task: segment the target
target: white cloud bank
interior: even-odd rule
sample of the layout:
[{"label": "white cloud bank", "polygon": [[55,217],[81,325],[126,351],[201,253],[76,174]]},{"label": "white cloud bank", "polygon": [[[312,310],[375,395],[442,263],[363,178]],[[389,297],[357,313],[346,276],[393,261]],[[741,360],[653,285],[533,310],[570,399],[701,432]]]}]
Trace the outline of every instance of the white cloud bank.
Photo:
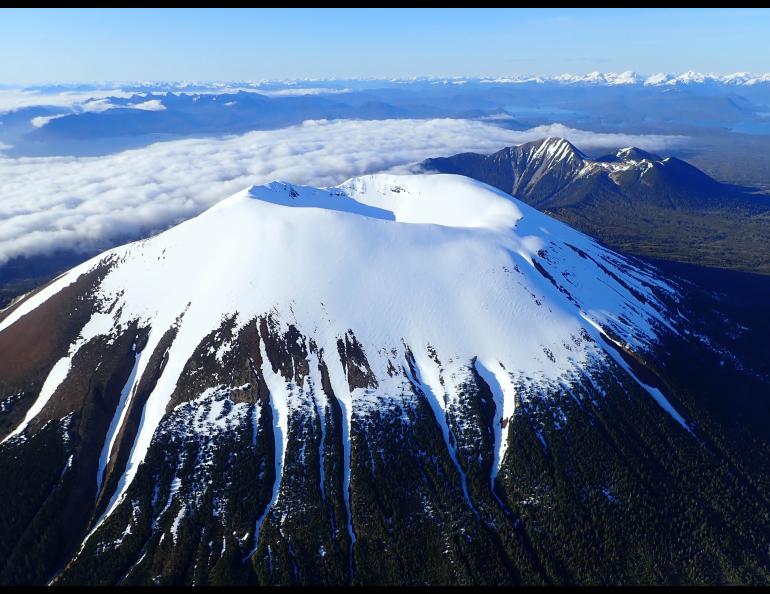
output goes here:
[{"label": "white cloud bank", "polygon": [[0,158],[0,266],[13,257],[47,254],[59,249],[90,250],[106,248],[117,242],[156,231],[199,213],[216,202],[249,185],[280,179],[298,184],[333,185],[355,175],[386,170],[430,157],[448,155],[463,151],[492,152],[503,147],[549,136],[563,136],[582,149],[635,145],[648,150],[662,150],[682,142],[682,137],[595,133],[567,128],[559,124],[539,127],[524,131],[513,131],[480,121],[445,119],[424,120],[340,121],[312,121],[279,130],[258,131],[222,139],[195,139],[166,142],[102,157]]},{"label": "white cloud bank", "polygon": [[32,91],[20,89],[0,89],[0,114],[27,107],[48,106],[72,109],[76,106],[89,103],[97,103],[109,97],[128,97],[132,94],[117,88],[107,89],[49,93]]},{"label": "white cloud bank", "polygon": [[137,103],[124,105],[111,103],[110,99],[101,98],[69,106],[73,111],[70,113],[65,113],[47,116],[38,116],[31,119],[30,122],[35,128],[40,128],[46,125],[51,121],[57,119],[76,113],[83,113],[87,112],[98,113],[113,109],[131,109],[147,111],[164,111],[166,108],[159,99],[148,100]]},{"label": "white cloud bank", "polygon": [[50,121],[64,117],[69,114],[56,114],[58,115],[46,116],[40,116],[32,118],[30,122],[35,128],[40,128],[48,124]]}]

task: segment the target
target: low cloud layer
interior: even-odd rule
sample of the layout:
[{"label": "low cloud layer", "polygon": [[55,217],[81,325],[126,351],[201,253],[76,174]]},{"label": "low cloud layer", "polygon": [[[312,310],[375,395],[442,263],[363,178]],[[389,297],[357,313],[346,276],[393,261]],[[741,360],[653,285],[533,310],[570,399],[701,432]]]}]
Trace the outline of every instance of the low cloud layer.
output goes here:
[{"label": "low cloud layer", "polygon": [[563,136],[582,149],[636,145],[644,149],[662,151],[682,142],[682,137],[593,133],[555,125],[543,126],[524,131],[511,131],[483,121],[436,119],[431,120],[313,121],[280,130],[260,131],[222,139],[201,139],[172,141],[102,157],[0,158],[0,265],[17,256],[43,255],[58,250],[92,251],[160,230],[197,214],[218,201],[247,186],[280,179],[296,184],[333,185],[355,175],[393,169],[431,157],[448,155],[463,151],[491,152],[506,146],[550,136]]},{"label": "low cloud layer", "polygon": [[46,106],[69,108],[90,102],[95,103],[104,100],[108,97],[127,97],[132,94],[117,88],[48,93],[17,89],[0,89],[0,114],[27,107]]}]

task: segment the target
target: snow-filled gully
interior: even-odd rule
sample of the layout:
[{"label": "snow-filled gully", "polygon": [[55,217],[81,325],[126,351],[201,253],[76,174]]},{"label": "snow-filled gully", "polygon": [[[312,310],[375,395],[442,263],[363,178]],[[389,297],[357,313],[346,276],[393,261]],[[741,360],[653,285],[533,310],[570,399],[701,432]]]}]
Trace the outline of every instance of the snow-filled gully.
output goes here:
[{"label": "snow-filled gully", "polygon": [[288,441],[288,420],[289,412],[288,405],[289,387],[283,377],[274,371],[264,346],[264,341],[260,339],[260,352],[262,361],[261,372],[268,389],[269,403],[272,413],[272,425],[275,445],[274,462],[275,478],[271,498],[256,523],[254,533],[254,543],[253,548],[247,556],[249,558],[255,554],[258,548],[262,525],[279,498]]},{"label": "snow-filled gully", "polygon": [[467,505],[478,520],[479,514],[469,495],[466,474],[458,460],[457,455],[456,441],[452,435],[447,422],[446,397],[440,382],[440,377],[436,368],[432,365],[423,361],[419,363],[415,362],[413,375],[409,365],[405,366],[404,370],[408,377],[420,390],[428,402],[441,431],[447,451],[460,477],[462,491]]}]

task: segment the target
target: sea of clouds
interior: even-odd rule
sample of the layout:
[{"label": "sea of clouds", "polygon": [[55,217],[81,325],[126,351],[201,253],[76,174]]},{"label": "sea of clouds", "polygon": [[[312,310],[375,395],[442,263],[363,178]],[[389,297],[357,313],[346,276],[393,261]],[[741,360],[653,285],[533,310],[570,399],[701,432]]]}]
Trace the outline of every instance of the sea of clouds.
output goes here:
[{"label": "sea of clouds", "polygon": [[550,136],[564,136],[581,149],[634,145],[647,150],[665,150],[683,142],[683,138],[675,136],[596,133],[572,129],[556,124],[519,131],[505,129],[490,122],[455,119],[430,119],[426,120],[336,121],[308,121],[298,126],[215,139],[209,138],[170,141],[100,157],[31,157],[11,158],[0,155],[0,266],[14,257],[44,255],[59,250],[92,251],[107,248],[119,241],[149,235],[199,213],[220,200],[252,184],[259,184],[278,179],[296,184],[335,185],[354,175],[401,169],[426,158],[468,151],[489,153],[507,146]]}]

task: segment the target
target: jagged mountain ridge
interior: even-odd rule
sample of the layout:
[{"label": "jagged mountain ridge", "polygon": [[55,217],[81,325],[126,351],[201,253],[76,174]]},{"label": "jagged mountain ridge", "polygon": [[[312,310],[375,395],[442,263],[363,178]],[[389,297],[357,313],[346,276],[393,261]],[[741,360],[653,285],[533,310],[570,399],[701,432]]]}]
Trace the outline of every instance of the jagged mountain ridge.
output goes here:
[{"label": "jagged mountain ridge", "polygon": [[634,147],[623,148],[614,153],[592,160],[564,138],[550,137],[544,139],[506,148],[491,155],[465,153],[445,158],[428,159],[421,164],[426,170],[467,175],[499,188],[539,208],[551,209],[575,204],[608,194],[627,203],[641,202],[674,209],[703,209],[723,205],[727,199],[742,204],[740,195],[682,160],[672,157],[663,158]]},{"label": "jagged mountain ridge", "polygon": [[[322,190],[279,183],[251,188],[155,238],[114,249],[82,265],[3,312],[0,327],[4,466],[46,450],[60,477],[50,493],[61,497],[62,527],[32,528],[51,503],[49,497],[5,554],[4,580],[11,582],[25,539],[44,533],[38,578],[63,583],[426,583],[538,583],[570,579],[529,542],[516,501],[546,496],[539,489],[515,493],[523,437],[528,435],[541,458],[558,444],[560,426],[576,424],[574,405],[631,415],[658,439],[689,449],[713,438],[696,405],[673,383],[662,362],[667,348],[687,340],[693,316],[680,289],[648,267],[603,249],[589,238],[484,185],[456,176],[370,176]],[[407,552],[416,546],[430,552],[430,564]],[[33,490],[21,478],[14,488]],[[61,547],[46,551],[49,540]]]},{"label": "jagged mountain ridge", "polygon": [[467,153],[425,160],[417,167],[423,171],[466,175],[502,190],[601,240],[613,248],[639,255],[751,271],[769,272],[767,245],[770,202],[766,197],[749,193],[721,183],[682,160],[672,157],[663,158],[634,147],[623,148],[612,154],[592,160],[565,139],[551,137],[541,140],[505,148],[490,155]]}]

